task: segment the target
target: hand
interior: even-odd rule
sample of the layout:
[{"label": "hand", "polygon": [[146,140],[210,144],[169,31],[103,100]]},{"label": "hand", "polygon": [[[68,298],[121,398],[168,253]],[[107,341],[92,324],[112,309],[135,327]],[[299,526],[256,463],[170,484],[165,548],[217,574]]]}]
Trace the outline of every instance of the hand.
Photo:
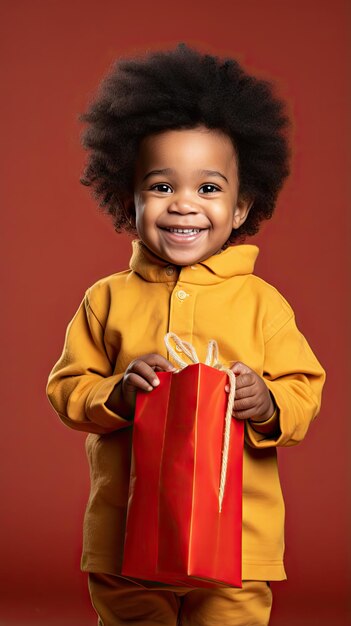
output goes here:
[{"label": "hand", "polygon": [[[256,422],[264,421],[268,419],[273,415],[275,407],[271,394],[263,379],[247,366],[240,362],[236,362],[231,368],[236,377],[236,389],[234,406],[233,411],[233,417],[240,419],[251,419]],[[229,392],[229,386],[227,385],[225,390]]]},{"label": "hand", "polygon": [[176,369],[167,359],[160,355],[155,353],[151,353],[142,356],[132,361],[127,368],[121,383],[121,399],[124,405],[124,411],[130,414],[134,412],[136,394],[136,390],[151,391],[159,384],[159,379],[154,371],[161,371],[172,372]]}]

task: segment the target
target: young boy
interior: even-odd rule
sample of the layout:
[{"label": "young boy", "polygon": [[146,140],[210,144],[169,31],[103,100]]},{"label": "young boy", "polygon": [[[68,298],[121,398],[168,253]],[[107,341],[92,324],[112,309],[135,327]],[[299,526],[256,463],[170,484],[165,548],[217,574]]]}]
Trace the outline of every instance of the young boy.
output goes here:
[{"label": "young boy", "polygon": [[[181,46],[168,52],[161,52],[119,63],[104,82],[100,94],[83,118],[88,124],[83,143],[91,152],[82,183],[92,186],[96,197],[113,217],[116,229],[137,232],[129,270],[104,278],[89,289],[68,328],[62,356],[50,374],[47,391],[52,404],[66,425],[89,432],[87,448],[91,471],[91,492],[84,523],[83,570],[89,572],[90,593],[101,626],[132,625],[268,625],[272,599],[269,581],[286,579],[283,562],[284,540],[284,505],[278,477],[276,447],[293,445],[301,441],[319,409],[324,372],[295,324],[292,308],[274,288],[252,274],[258,248],[237,243],[258,231],[259,222],[272,216],[278,192],[288,172],[287,121],[282,103],[274,96],[269,85],[246,74],[235,61],[218,59]],[[243,497],[243,588],[180,589],[160,584],[134,583],[121,576],[131,450],[132,422],[137,388],[151,392],[158,384],[157,371],[172,371],[162,338],[170,330],[192,344],[203,361],[209,338],[218,341],[221,362],[235,371],[237,383],[233,417],[245,421]]]}]

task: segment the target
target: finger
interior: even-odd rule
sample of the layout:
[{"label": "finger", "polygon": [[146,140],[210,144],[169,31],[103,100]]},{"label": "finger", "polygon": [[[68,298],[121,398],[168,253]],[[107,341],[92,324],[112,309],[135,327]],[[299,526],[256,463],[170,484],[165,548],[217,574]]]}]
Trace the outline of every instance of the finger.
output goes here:
[{"label": "finger", "polygon": [[[256,381],[255,377],[252,372],[244,374],[238,375],[237,375],[235,380],[236,384],[236,395],[238,394],[240,389],[241,390],[246,389],[248,395],[253,393],[253,389],[249,389],[253,387],[254,387]],[[229,391],[230,386],[226,384],[226,391]]]},{"label": "finger", "polygon": [[248,389],[255,385],[256,381],[256,376],[251,372],[249,373],[242,374],[236,377],[236,388],[237,390],[242,389]]},{"label": "finger", "polygon": [[246,398],[253,398],[257,397],[257,390],[255,385],[252,385],[252,386],[236,389],[235,397],[235,401],[242,400]]},{"label": "finger", "polygon": [[124,378],[124,384],[128,392],[129,391],[141,390],[146,391],[152,391],[156,385],[151,385],[145,378],[133,372],[132,373],[126,374]]},{"label": "finger", "polygon": [[236,414],[236,412],[246,411],[250,411],[252,417],[252,413],[257,411],[257,405],[256,398],[254,397],[249,398],[245,397],[245,398],[239,400],[235,399],[233,410]]},{"label": "finger", "polygon": [[233,411],[232,415],[233,415],[234,418],[241,420],[254,419],[255,417],[255,412],[251,409],[246,409],[248,410],[237,411]]},{"label": "finger", "polygon": [[126,373],[125,378],[132,373],[138,374],[142,378],[150,385],[156,386],[160,383],[159,379],[155,373],[154,369],[146,362],[140,359],[137,359],[131,363],[127,369]]},{"label": "finger", "polygon": [[251,369],[246,365],[239,361],[234,363],[230,368],[236,376],[240,376],[239,375],[252,373],[252,369]]},{"label": "finger", "polygon": [[138,359],[146,363],[151,367],[160,371],[176,371],[176,369],[172,363],[160,354],[156,353],[150,353],[145,355],[144,355]]}]

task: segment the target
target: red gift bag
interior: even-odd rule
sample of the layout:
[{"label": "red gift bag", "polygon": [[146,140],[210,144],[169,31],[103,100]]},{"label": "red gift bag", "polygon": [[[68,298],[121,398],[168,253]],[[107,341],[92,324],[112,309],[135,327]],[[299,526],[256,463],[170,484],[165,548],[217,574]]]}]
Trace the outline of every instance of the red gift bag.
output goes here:
[{"label": "red gift bag", "polygon": [[228,381],[227,373],[198,362],[176,373],[159,372],[160,385],[150,393],[138,392],[135,412],[129,498],[122,575],[132,578],[196,587],[221,585],[241,587],[242,468],[244,429],[243,422],[230,418],[225,429],[228,395],[224,389]]}]

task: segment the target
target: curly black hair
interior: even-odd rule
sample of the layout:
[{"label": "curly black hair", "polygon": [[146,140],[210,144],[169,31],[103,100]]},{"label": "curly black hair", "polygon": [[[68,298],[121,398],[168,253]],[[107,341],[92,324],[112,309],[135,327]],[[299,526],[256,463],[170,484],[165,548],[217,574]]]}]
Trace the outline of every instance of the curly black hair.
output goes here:
[{"label": "curly black hair", "polygon": [[90,153],[80,182],[92,188],[93,194],[103,209],[112,216],[116,231],[135,231],[135,208],[132,201],[134,172],[140,142],[146,136],[173,129],[187,129],[202,126],[223,131],[231,138],[237,154],[239,173],[239,190],[242,196],[254,201],[245,223],[237,230],[233,230],[229,242],[257,232],[261,221],[272,216],[278,193],[289,172],[289,150],[287,138],[288,120],[284,103],[275,96],[270,83],[247,74],[235,59],[220,59],[179,44],[175,49],[150,53],[145,56],[117,61],[102,83],[97,98],[79,118],[88,125],[82,135],[82,144]]}]

